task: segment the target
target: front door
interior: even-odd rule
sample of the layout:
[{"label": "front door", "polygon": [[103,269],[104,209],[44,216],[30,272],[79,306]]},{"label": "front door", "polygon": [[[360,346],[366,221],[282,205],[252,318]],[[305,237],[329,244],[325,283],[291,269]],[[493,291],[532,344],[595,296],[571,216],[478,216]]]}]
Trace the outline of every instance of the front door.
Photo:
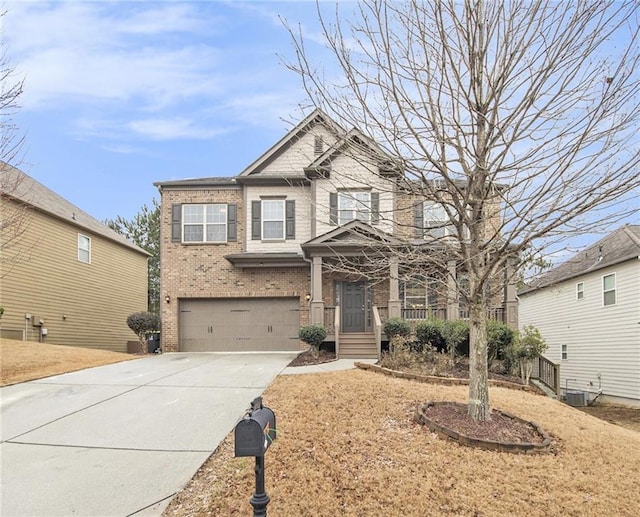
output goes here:
[{"label": "front door", "polygon": [[341,305],[342,315],[342,332],[363,332],[365,329],[365,311],[366,309],[365,282],[342,282],[342,301]]}]

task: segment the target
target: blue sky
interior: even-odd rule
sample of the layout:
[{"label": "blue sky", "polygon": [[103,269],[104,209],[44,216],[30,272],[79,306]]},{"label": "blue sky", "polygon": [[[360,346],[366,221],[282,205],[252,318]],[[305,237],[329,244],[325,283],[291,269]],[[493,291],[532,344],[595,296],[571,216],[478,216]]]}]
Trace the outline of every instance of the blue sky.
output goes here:
[{"label": "blue sky", "polygon": [[[23,162],[18,165],[28,174],[101,221],[121,215],[129,219],[159,194],[152,182],[193,177],[236,175],[274,144],[303,115],[298,106],[307,99],[298,76],[282,63],[295,58],[291,37],[283,25],[282,18],[295,27],[300,26],[313,66],[323,69],[325,53],[314,0],[270,1],[266,0],[244,1],[55,1],[5,0],[6,15],[1,18],[5,54],[25,84],[15,121],[26,138]],[[335,0],[323,0],[320,7],[330,15],[335,12]],[[346,16],[356,4],[346,0],[340,0],[340,13]]]},{"label": "blue sky", "polygon": [[[287,69],[282,60],[294,57],[291,39],[280,18],[301,28],[312,53],[322,45],[314,1],[268,2],[207,1],[191,2],[153,1],[53,1],[5,1],[6,14],[2,19],[5,51],[17,75],[26,81],[15,121],[25,136],[24,159],[19,168],[99,220],[120,215],[130,219],[158,193],[152,182],[192,177],[236,175],[278,140],[302,116],[298,106],[306,99],[298,76]],[[323,8],[334,8],[336,4],[326,3]]]}]

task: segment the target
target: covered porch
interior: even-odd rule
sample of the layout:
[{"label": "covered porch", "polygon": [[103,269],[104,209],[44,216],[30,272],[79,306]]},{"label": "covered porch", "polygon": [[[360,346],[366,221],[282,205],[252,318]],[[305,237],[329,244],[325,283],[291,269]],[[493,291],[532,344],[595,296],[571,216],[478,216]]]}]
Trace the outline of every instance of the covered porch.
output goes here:
[{"label": "covered porch", "polygon": [[[459,267],[455,260],[449,260],[440,272],[441,285],[439,296],[424,299],[424,304],[409,303],[408,290],[402,277],[399,254],[388,254],[389,246],[399,245],[399,241],[359,221],[352,221],[346,225],[301,245],[306,258],[311,264],[311,280],[309,306],[309,323],[323,325],[327,331],[326,341],[334,342],[338,358],[380,358],[383,342],[388,340],[382,329],[389,318],[399,317],[405,319],[414,329],[418,322],[431,318],[451,320],[469,318],[468,310],[460,302],[458,277]],[[516,289],[511,272],[506,269],[500,297],[489,309],[488,317],[517,327],[517,310]]]}]

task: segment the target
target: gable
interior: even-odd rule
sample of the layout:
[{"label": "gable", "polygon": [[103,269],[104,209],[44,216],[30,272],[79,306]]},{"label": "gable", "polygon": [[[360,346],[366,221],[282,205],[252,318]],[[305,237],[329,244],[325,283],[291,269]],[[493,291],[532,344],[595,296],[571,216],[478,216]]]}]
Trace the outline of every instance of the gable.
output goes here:
[{"label": "gable", "polygon": [[328,177],[332,168],[340,169],[346,163],[357,163],[362,168],[366,169],[376,176],[395,176],[401,171],[389,156],[375,143],[355,129],[353,129],[333,145],[317,156],[305,169],[305,173],[310,177],[314,175]]},{"label": "gable", "polygon": [[325,246],[347,244],[351,245],[356,244],[373,246],[382,244],[387,245],[400,245],[402,241],[385,232],[378,230],[371,226],[359,220],[354,220],[302,244],[302,247]]},{"label": "gable", "polygon": [[333,146],[344,131],[341,127],[320,110],[315,110],[268,150],[244,170],[237,178],[243,178],[259,176],[303,176],[303,169],[316,157],[315,148],[316,136],[322,138],[326,146]]},{"label": "gable", "polygon": [[276,154],[262,167],[250,174],[254,176],[258,174],[264,176],[302,176],[304,170],[316,157],[315,150],[316,138],[320,138],[324,147],[333,146],[338,140],[337,136],[325,126],[317,123],[314,127],[304,131],[298,136],[290,141],[280,152]]}]

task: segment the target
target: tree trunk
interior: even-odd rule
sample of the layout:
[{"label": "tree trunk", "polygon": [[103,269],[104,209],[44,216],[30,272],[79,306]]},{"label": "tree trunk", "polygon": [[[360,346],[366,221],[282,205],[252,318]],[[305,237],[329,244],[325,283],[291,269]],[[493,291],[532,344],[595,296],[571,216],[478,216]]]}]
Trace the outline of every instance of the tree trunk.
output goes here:
[{"label": "tree trunk", "polygon": [[490,420],[490,412],[488,386],[488,364],[486,311],[483,303],[476,303],[471,305],[470,310],[470,334],[469,395],[468,415],[474,420],[479,421],[485,421]]},{"label": "tree trunk", "polygon": [[140,349],[140,353],[144,355],[146,355],[148,352],[147,337],[145,336],[139,336]]}]

